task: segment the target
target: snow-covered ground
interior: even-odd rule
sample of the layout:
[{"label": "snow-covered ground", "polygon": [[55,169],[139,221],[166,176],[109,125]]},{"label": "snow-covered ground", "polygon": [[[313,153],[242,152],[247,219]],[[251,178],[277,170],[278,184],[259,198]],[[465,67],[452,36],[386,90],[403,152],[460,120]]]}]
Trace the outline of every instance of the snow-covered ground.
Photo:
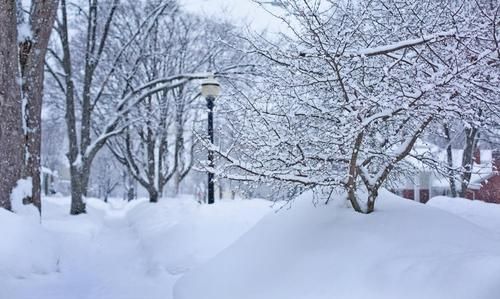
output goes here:
[{"label": "snow-covered ground", "polygon": [[235,243],[213,259],[183,276],[175,286],[175,299],[203,298],[208,299],[238,299],[339,298],[378,298],[495,299],[500,298],[500,237],[459,217],[432,207],[405,200],[384,192],[379,200],[377,211],[370,215],[357,214],[337,203],[315,209],[307,196],[297,201],[294,208],[268,216]]},{"label": "snow-covered ground", "polygon": [[337,199],[326,206],[314,207],[308,194],[296,200],[290,208],[274,213],[269,202],[261,200],[222,201],[211,206],[199,204],[189,197],[163,199],[157,204],[150,204],[145,199],[128,203],[112,199],[108,205],[96,199],[88,199],[88,214],[69,217],[69,198],[44,198],[44,214],[41,226],[28,208],[16,215],[0,209],[0,299],[151,299],[159,298],[192,299],[262,299],[383,298],[500,299],[500,234],[497,226],[500,206],[442,199],[431,200],[431,206],[418,204],[383,192],[375,213],[368,215],[357,214]]},{"label": "snow-covered ground", "polygon": [[477,200],[472,200],[461,198],[453,198],[440,196],[438,197],[433,197],[427,204],[441,209],[462,217],[475,224],[487,229],[491,230],[500,234],[500,204],[489,203]]},{"label": "snow-covered ground", "polygon": [[261,200],[243,201],[219,201],[215,206],[199,205],[191,198],[165,199],[156,204],[150,204],[145,199],[127,203],[120,200],[114,200],[107,204],[95,199],[87,199],[87,215],[69,216],[69,198],[45,198],[42,226],[30,215],[16,215],[0,209],[0,298],[19,299],[41,298],[45,299],[138,299],[171,298],[173,285],[181,273],[212,257],[231,243],[252,226],[265,214],[271,211],[270,202]]}]

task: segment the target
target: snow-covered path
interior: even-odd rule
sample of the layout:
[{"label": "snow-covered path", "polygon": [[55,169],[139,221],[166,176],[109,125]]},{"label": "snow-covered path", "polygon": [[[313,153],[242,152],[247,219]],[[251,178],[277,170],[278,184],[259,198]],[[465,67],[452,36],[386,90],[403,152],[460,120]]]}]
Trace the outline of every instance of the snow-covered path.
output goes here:
[{"label": "snow-covered path", "polygon": [[44,198],[42,227],[38,222],[38,217],[27,214],[0,213],[0,241],[8,240],[0,245],[0,299],[172,299],[173,286],[180,276],[198,265],[207,261],[231,244],[252,227],[266,214],[272,211],[269,201],[251,200],[220,201],[215,205],[201,205],[191,197],[185,197],[162,199],[159,203],[150,204],[145,198],[128,203],[121,200],[112,200],[107,204],[97,199],[87,199],[87,214],[75,216],[68,215],[70,200],[62,197]]},{"label": "snow-covered path", "polygon": [[95,216],[91,219],[86,215],[75,217],[75,222],[67,217],[60,219],[50,219],[46,220],[45,226],[59,235],[61,256],[59,266],[59,272],[43,275],[31,276],[27,279],[16,278],[9,281],[0,292],[7,295],[0,298],[23,299],[39,298],[56,299],[119,299],[158,298],[167,299],[171,298],[171,291],[176,278],[154,265],[144,251],[141,243],[130,224],[123,206],[113,208],[103,211],[102,215]]}]

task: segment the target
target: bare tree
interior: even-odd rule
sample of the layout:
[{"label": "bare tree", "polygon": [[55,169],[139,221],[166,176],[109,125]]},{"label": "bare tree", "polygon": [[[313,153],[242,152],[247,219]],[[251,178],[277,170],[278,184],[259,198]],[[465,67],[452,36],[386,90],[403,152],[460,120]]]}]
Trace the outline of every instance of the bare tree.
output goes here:
[{"label": "bare tree", "polygon": [[[199,82],[185,80],[185,84],[175,85],[147,98],[127,114],[127,119],[123,119],[128,125],[123,134],[108,141],[108,145],[116,157],[148,192],[151,202],[157,201],[167,183],[173,179],[174,193],[178,194],[181,181],[187,176],[194,163],[193,155],[195,142],[193,129],[199,119],[200,112],[199,89]],[[211,69],[215,64],[215,56],[224,56],[225,45],[219,41],[223,26],[180,11],[175,11],[168,16],[158,19],[147,38],[138,47],[136,56],[130,57],[128,61],[138,61],[137,66],[132,67],[136,73],[131,82],[140,85],[159,77],[170,76],[181,73],[192,73],[206,69]],[[240,62],[220,59],[218,65],[219,75],[229,75],[225,71]],[[126,73],[131,64],[122,64],[116,67],[121,68],[119,72]],[[130,28],[138,21],[128,17],[126,22],[133,23],[123,27]],[[133,14],[140,19],[140,11]],[[227,32],[232,27],[224,27]]]},{"label": "bare tree", "polygon": [[[19,1],[2,1],[2,4],[2,34],[2,75],[8,78],[2,78],[2,90],[6,90],[2,103],[3,115],[8,115],[12,117],[5,120],[5,126],[2,130],[2,144],[7,147],[3,153],[14,156],[1,159],[3,163],[7,163],[2,168],[2,176],[5,181],[2,185],[2,206],[10,208],[9,198],[12,188],[21,175],[30,179],[32,183],[31,197],[24,199],[25,203],[32,203],[41,211],[40,192],[41,194],[40,177],[41,110],[43,95],[44,67],[45,56],[53,22],[57,8],[58,0],[42,1],[32,1],[27,18]],[[24,140],[18,138],[19,129],[25,135]],[[19,150],[18,142],[22,140],[23,149]],[[17,80],[22,82],[20,90]],[[18,155],[23,155],[20,161]],[[18,25],[22,30],[17,30]],[[20,75],[17,68],[20,67]],[[24,160],[22,164],[18,163]]]},{"label": "bare tree", "polygon": [[[125,127],[119,126],[119,120],[132,105],[130,102],[143,99],[147,90],[157,88],[156,84],[164,84],[173,78],[157,81],[134,90],[130,90],[127,80],[123,80],[125,87],[120,94],[116,94],[115,101],[105,102],[110,99],[109,94],[114,88],[110,83],[115,75],[115,65],[124,58],[126,52],[133,43],[137,43],[141,36],[147,35],[156,19],[166,10],[171,9],[172,1],[161,3],[150,10],[131,35],[129,39],[122,43],[117,51],[110,51],[109,44],[123,41],[121,37],[113,34],[113,23],[120,8],[120,1],[104,2],[91,0],[85,8],[76,3],[72,3],[74,9],[70,11],[67,0],[62,0],[61,5],[61,11],[56,30],[61,47],[61,52],[54,49],[51,52],[55,65],[48,65],[49,72],[57,82],[64,96],[66,115],[65,115],[69,145],[68,158],[70,166],[72,201],[70,213],[75,214],[85,213],[85,206],[83,199],[87,192],[91,165],[97,153],[106,143],[107,139],[122,132]],[[81,34],[82,39],[75,39],[74,45],[69,37],[70,26],[68,12],[83,12],[82,17],[74,19],[85,24],[85,30]],[[92,131],[93,126],[97,123],[101,123],[98,131]],[[81,73],[79,69],[80,65],[83,65]]]},{"label": "bare tree", "polygon": [[117,187],[121,185],[122,177],[122,167],[114,160],[113,156],[109,151],[105,150],[101,150],[97,156],[94,164],[91,171],[92,172],[90,184],[90,190],[94,190],[93,195],[104,200],[104,202],[107,202],[110,195],[115,191]]}]

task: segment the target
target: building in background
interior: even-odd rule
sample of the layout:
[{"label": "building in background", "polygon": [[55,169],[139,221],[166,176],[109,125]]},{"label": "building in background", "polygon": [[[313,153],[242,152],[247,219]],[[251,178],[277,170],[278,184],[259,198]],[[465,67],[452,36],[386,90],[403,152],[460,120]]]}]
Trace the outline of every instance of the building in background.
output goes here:
[{"label": "building in background", "polygon": [[[473,200],[481,200],[487,202],[500,203],[500,151],[489,149],[478,149],[474,156],[474,161],[470,183],[466,191],[466,198]],[[451,191],[449,178],[421,162],[414,160],[409,162],[413,164],[417,170],[415,174],[404,179],[403,182],[393,189],[394,192],[405,198],[425,203],[431,198],[435,196],[451,196]],[[443,165],[447,164],[446,150],[430,145],[419,145],[416,149],[417,152],[425,152],[432,153],[433,158]],[[452,153],[453,159],[453,169],[460,169],[463,154],[463,150],[453,149]],[[458,189],[461,183],[456,179],[456,185]]]}]

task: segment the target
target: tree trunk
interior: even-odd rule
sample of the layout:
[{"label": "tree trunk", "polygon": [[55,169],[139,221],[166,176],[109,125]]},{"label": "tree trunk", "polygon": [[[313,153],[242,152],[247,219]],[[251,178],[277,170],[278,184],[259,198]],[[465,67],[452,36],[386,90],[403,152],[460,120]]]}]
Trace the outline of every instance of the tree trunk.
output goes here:
[{"label": "tree trunk", "polygon": [[23,146],[24,142],[22,126],[22,107],[21,92],[17,80],[19,79],[18,64],[17,35],[16,8],[16,4],[15,0],[0,0],[0,111],[0,207],[10,210],[11,206],[10,196],[18,181],[21,177],[21,172],[23,165]]},{"label": "tree trunk", "polygon": [[134,200],[135,196],[135,188],[132,186],[131,185],[127,191],[127,200],[130,201]]},{"label": "tree trunk", "polygon": [[86,195],[86,192],[89,175],[88,173],[85,173],[84,169],[80,169],[74,166],[71,166],[71,202],[70,215],[76,215],[86,213],[86,206],[82,198]]},{"label": "tree trunk", "polygon": [[477,139],[478,129],[474,127],[470,127],[472,128],[465,129],[466,141],[465,147],[463,153],[462,161],[462,165],[463,171],[461,177],[461,187],[460,191],[459,196],[465,198],[472,174],[473,166],[473,155],[477,145]]},{"label": "tree trunk", "polygon": [[369,190],[368,200],[367,201],[367,205],[366,214],[372,213],[374,210],[375,202],[378,196],[378,187],[377,189]]},{"label": "tree trunk", "polygon": [[45,173],[43,175],[43,183],[44,195],[47,196],[49,195],[50,177],[50,175]]},{"label": "tree trunk", "polygon": [[219,193],[219,200],[222,200],[223,198],[223,185],[221,180],[219,180],[219,191],[218,189]]},{"label": "tree trunk", "polygon": [[158,202],[158,191],[154,189],[148,189],[149,196],[149,200],[151,203],[155,203]]},{"label": "tree trunk", "polygon": [[34,204],[41,213],[41,195],[40,166],[41,144],[41,115],[43,95],[44,69],[45,56],[56,13],[57,12],[58,0],[47,0],[45,1],[34,1],[31,10],[30,19],[31,37],[19,43],[19,61],[21,69],[22,81],[22,91],[24,100],[26,105],[25,110],[25,123],[26,127],[25,136],[26,157],[25,158],[24,176],[31,177],[32,185],[32,189],[31,196],[23,200],[26,204]]},{"label": "tree trunk", "polygon": [[347,196],[352,206],[355,211],[360,213],[364,213],[364,212],[359,203],[359,200],[356,193],[357,189],[357,182],[356,182],[358,175],[357,173],[358,169],[357,164],[358,156],[364,136],[364,132],[360,132],[357,136],[355,141],[350,160],[349,167],[349,177],[346,186],[348,192]]},{"label": "tree trunk", "polygon": [[174,194],[175,196],[179,195],[180,191],[181,175],[179,171],[177,170],[174,175]]},{"label": "tree trunk", "polygon": [[454,167],[453,162],[453,157],[451,141],[451,136],[448,125],[444,125],[444,130],[445,136],[448,142],[448,146],[446,148],[447,157],[448,171],[448,178],[450,186],[451,196],[453,197],[457,197],[457,190],[454,171],[453,168]]}]

